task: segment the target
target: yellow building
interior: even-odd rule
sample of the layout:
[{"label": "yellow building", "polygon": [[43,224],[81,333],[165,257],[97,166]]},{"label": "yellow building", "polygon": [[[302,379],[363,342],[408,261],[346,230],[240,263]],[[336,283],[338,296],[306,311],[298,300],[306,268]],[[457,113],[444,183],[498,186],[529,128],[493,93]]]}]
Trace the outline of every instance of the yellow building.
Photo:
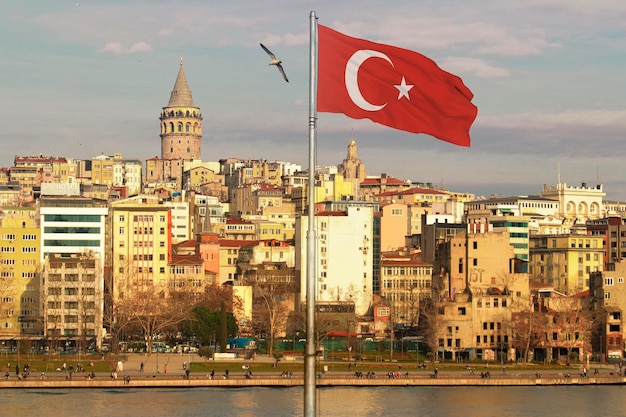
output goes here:
[{"label": "yellow building", "polygon": [[92,159],[91,179],[93,184],[101,184],[106,185],[110,188],[113,184],[114,178],[114,169],[115,161],[111,158],[107,156],[102,155]]},{"label": "yellow building", "polygon": [[290,240],[294,238],[295,232],[295,224],[296,220],[295,211],[295,204],[292,202],[285,202],[284,200],[280,207],[265,207],[262,211],[263,218],[271,222],[280,224],[282,229],[282,237],[278,238],[280,240]]},{"label": "yellow building", "polygon": [[224,176],[216,174],[214,171],[204,166],[196,166],[183,172],[183,188],[188,190],[189,189],[197,187],[204,185],[208,183],[217,183],[224,184]]},{"label": "yellow building", "polygon": [[427,315],[426,320],[432,320],[436,328],[438,355],[443,355],[449,359],[463,359],[502,362],[507,363],[518,356],[514,343],[514,316],[522,311],[526,316],[532,310],[528,274],[524,273],[506,275],[493,281],[488,288],[471,290],[471,298],[469,292],[458,293],[438,306],[443,311],[443,315],[435,311]]},{"label": "yellow building", "polygon": [[133,288],[142,289],[148,287],[167,284],[168,275],[168,259],[171,252],[171,227],[172,223],[170,209],[161,204],[157,196],[138,196],[111,203],[111,229],[112,259],[111,259],[113,283],[116,290],[115,297],[119,296],[119,288],[126,288],[131,292]]},{"label": "yellow building", "polygon": [[389,301],[391,308],[392,320],[394,324],[403,324],[407,326],[414,326],[418,325],[420,302],[431,297],[432,273],[432,265],[420,261],[416,255],[405,254],[396,252],[382,252],[381,257],[381,286],[380,295]]},{"label": "yellow building", "polygon": [[237,274],[237,267],[240,249],[243,247],[256,246],[259,242],[255,240],[243,240],[221,239],[219,241],[220,249],[219,260],[219,280],[218,284],[221,285],[227,282],[236,283],[240,283],[240,278]]},{"label": "yellow building", "polygon": [[12,339],[33,340],[41,337],[42,328],[40,302],[39,270],[40,266],[39,258],[40,232],[38,218],[35,209],[22,207],[3,207],[0,216],[0,275],[1,279],[0,294],[1,298],[0,309],[0,339],[4,342]]},{"label": "yellow building", "polygon": [[334,201],[338,201],[354,199],[355,193],[355,185],[353,181],[346,180],[341,174],[332,174],[326,178],[316,181],[315,192],[315,202]]},{"label": "yellow building", "polygon": [[64,183],[69,181],[70,170],[70,164],[66,158],[53,158],[51,162],[52,162],[52,172],[54,177],[54,181]]},{"label": "yellow building", "polygon": [[440,245],[435,265],[435,271],[439,271],[442,266],[448,275],[442,281],[445,298],[453,299],[456,294],[464,292],[467,287],[474,294],[485,293],[489,288],[501,284],[506,277],[515,272],[514,263],[514,249],[510,243],[509,234],[505,232],[470,233],[462,232],[451,238],[446,242]]},{"label": "yellow building", "polygon": [[257,238],[260,240],[272,240],[274,239],[279,240],[283,240],[284,232],[283,225],[279,223],[273,222],[262,221],[255,224],[257,231]]},{"label": "yellow building", "polygon": [[541,282],[554,286],[555,290],[568,295],[572,295],[589,289],[589,277],[591,273],[603,270],[603,259],[604,253],[602,236],[573,235],[538,235],[530,238],[530,259],[529,272],[532,278]]}]

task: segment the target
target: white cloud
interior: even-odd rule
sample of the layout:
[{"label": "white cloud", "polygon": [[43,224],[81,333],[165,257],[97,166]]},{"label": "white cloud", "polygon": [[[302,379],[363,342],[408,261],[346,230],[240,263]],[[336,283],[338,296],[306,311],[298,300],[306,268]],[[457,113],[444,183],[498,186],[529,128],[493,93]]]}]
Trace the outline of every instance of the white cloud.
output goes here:
[{"label": "white cloud", "polygon": [[129,47],[127,47],[118,42],[109,42],[104,45],[99,51],[105,53],[109,53],[118,55],[121,54],[132,54],[136,53],[149,52],[153,51],[153,49],[148,43],[144,42],[137,42],[133,44]]},{"label": "white cloud", "polygon": [[620,13],[626,13],[626,3],[622,0],[600,0],[592,2],[588,0],[526,0],[524,4],[527,7],[547,7],[564,9],[574,11],[586,15],[594,15],[609,12]]},{"label": "white cloud", "polygon": [[481,59],[460,57],[449,57],[438,60],[438,64],[447,71],[459,75],[474,75],[483,78],[500,78],[510,76],[510,70],[506,68],[494,66]]},{"label": "white cloud", "polygon": [[119,54],[123,53],[123,47],[120,43],[116,42],[108,42],[98,51],[106,53]]},{"label": "white cloud", "polygon": [[144,42],[137,42],[132,45],[129,49],[129,53],[149,52],[153,51],[153,49],[148,43]]},{"label": "white cloud", "polygon": [[477,53],[498,55],[503,56],[516,56],[539,55],[546,49],[550,47],[557,47],[560,45],[554,44],[550,44],[547,40],[540,38],[532,38],[522,39],[510,37],[503,39],[496,39],[493,43],[480,47],[476,51]]},{"label": "white cloud", "polygon": [[581,127],[596,128],[603,127],[616,128],[621,129],[626,128],[626,110],[588,109],[581,109],[577,110],[570,110],[558,113],[549,113],[537,111],[513,114],[497,115],[485,116],[480,118],[479,124],[484,127],[503,128],[527,128],[532,127],[536,129],[549,129]]}]

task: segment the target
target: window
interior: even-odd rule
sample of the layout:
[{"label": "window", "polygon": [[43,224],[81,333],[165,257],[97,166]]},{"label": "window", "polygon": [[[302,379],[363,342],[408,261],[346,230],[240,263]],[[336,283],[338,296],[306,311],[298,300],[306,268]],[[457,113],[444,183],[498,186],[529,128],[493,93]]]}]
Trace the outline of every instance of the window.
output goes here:
[{"label": "window", "polygon": [[72,287],[68,287],[64,289],[64,294],[68,296],[77,295],[78,293],[78,288]]},{"label": "window", "polygon": [[604,285],[607,286],[612,286],[614,285],[614,281],[612,277],[606,277],[605,280]]}]

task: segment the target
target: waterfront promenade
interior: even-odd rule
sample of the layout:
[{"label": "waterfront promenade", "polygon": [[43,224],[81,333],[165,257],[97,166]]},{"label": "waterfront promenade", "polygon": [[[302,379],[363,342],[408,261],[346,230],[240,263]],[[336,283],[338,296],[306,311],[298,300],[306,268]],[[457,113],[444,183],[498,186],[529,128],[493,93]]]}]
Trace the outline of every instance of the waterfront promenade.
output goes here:
[{"label": "waterfront promenade", "polygon": [[[304,380],[302,372],[281,372],[281,365],[274,371],[253,372],[252,377],[247,377],[243,366],[249,365],[253,368],[260,363],[272,362],[271,358],[259,356],[255,361],[227,360],[229,372],[227,378],[224,371],[216,371],[212,379],[209,372],[191,372],[187,378],[185,369],[190,362],[204,362],[202,358],[195,355],[166,354],[157,356],[130,355],[123,362],[122,370],[115,374],[100,372],[93,378],[85,377],[86,373],[74,373],[70,380],[67,373],[56,369],[41,375],[33,372],[26,380],[13,375],[0,379],[0,388],[97,388],[104,389],[127,388],[254,387],[284,387],[303,386]],[[587,385],[626,385],[626,377],[608,368],[582,375],[579,369],[544,370],[538,371],[517,368],[503,369],[495,367],[488,371],[449,369],[442,365],[435,376],[435,365],[429,369],[417,371],[414,365],[412,370],[400,370],[398,364],[370,371],[377,364],[361,363],[357,372],[335,371],[319,371],[316,384],[321,387],[335,386],[526,386]],[[224,362],[220,362],[220,368],[224,368]],[[167,364],[167,374],[163,366]]]}]

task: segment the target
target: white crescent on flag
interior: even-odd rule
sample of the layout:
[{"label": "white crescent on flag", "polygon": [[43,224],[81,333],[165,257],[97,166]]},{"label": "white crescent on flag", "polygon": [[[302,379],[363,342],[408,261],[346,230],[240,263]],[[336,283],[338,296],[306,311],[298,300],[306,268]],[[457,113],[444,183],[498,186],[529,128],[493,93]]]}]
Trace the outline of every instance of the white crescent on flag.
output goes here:
[{"label": "white crescent on flag", "polygon": [[358,71],[360,67],[367,59],[376,57],[383,59],[390,63],[394,67],[393,63],[388,56],[380,52],[372,50],[359,50],[352,55],[346,64],[345,75],[345,83],[349,96],[353,103],[362,109],[368,111],[378,111],[384,108],[388,104],[376,105],[369,102],[362,95],[358,86]]}]

